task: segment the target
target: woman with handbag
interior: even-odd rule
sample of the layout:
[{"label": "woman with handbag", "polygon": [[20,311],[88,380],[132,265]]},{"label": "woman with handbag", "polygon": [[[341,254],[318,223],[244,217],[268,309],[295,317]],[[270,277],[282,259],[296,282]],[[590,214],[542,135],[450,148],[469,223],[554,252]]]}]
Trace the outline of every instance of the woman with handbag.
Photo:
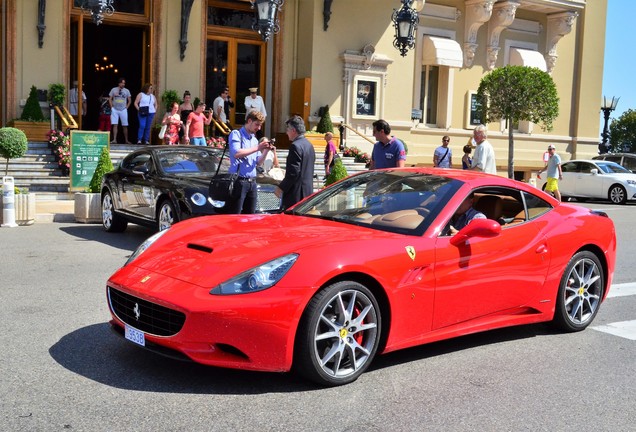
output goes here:
[{"label": "woman with handbag", "polygon": [[163,118],[162,123],[162,131],[165,126],[165,131],[163,136],[164,144],[169,145],[179,145],[179,130],[183,127],[183,123],[179,114],[178,113],[179,105],[176,101],[172,103],[171,110],[166,113]]},{"label": "woman with handbag", "polygon": [[138,111],[139,126],[138,133],[138,139],[137,144],[149,144],[150,140],[150,131],[157,108],[157,101],[153,93],[153,88],[152,84],[148,83],[143,86],[141,91],[137,96],[134,102],[134,106]]}]

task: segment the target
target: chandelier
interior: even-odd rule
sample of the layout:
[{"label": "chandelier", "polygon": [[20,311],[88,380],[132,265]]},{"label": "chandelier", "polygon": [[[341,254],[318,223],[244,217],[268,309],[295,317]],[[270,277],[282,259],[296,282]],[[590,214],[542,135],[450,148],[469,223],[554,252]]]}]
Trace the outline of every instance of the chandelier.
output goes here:
[{"label": "chandelier", "polygon": [[277,15],[285,0],[250,0],[253,9],[255,9],[255,16],[252,28],[259,33],[264,41],[268,41],[272,33],[277,34],[280,29],[279,21]]},{"label": "chandelier", "polygon": [[113,0],[84,0],[81,6],[82,11],[86,13],[91,16],[93,22],[97,25],[102,24],[105,15],[112,16],[115,10],[112,4]]}]

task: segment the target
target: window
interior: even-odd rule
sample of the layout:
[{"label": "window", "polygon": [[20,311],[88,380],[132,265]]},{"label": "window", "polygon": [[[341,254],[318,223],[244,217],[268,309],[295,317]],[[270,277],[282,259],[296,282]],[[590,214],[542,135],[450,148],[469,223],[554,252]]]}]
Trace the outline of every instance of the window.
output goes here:
[{"label": "window", "polygon": [[426,124],[437,125],[437,106],[439,78],[439,66],[424,66],[424,67],[421,76],[421,80],[422,84],[420,94],[420,108],[423,114],[422,122]]}]

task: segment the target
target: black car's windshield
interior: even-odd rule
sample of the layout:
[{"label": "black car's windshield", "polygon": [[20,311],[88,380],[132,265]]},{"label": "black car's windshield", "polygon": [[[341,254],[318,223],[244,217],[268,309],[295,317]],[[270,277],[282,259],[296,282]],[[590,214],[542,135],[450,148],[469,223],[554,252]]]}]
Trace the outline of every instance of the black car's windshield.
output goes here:
[{"label": "black car's windshield", "polygon": [[376,229],[420,236],[454,193],[461,185],[460,181],[434,175],[404,170],[382,170],[369,172],[351,177],[319,193],[293,209],[293,214],[324,218],[347,223],[351,223]]},{"label": "black car's windshield", "polygon": [[[160,169],[163,173],[170,174],[184,175],[213,176],[216,172],[217,168],[222,152],[217,150],[193,147],[193,148],[165,149],[157,150],[157,154]],[[219,171],[220,173],[227,172],[229,165],[229,159],[227,153],[223,158],[222,165]]]},{"label": "black car's windshield", "polygon": [[602,172],[607,173],[631,173],[631,171],[616,163],[607,161],[596,161],[596,163],[599,167]]}]

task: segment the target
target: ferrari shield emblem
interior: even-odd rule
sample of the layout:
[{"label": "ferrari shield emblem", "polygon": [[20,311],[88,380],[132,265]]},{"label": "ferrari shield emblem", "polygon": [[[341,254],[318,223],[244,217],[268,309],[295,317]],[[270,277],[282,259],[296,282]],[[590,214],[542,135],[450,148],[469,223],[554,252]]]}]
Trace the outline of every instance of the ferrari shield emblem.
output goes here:
[{"label": "ferrari shield emblem", "polygon": [[144,283],[150,279],[150,276],[149,275],[145,276],[144,278],[142,278],[140,282],[143,283]]},{"label": "ferrari shield emblem", "polygon": [[412,260],[415,260],[416,252],[414,247],[410,246],[406,246],[405,248],[408,255]]}]

